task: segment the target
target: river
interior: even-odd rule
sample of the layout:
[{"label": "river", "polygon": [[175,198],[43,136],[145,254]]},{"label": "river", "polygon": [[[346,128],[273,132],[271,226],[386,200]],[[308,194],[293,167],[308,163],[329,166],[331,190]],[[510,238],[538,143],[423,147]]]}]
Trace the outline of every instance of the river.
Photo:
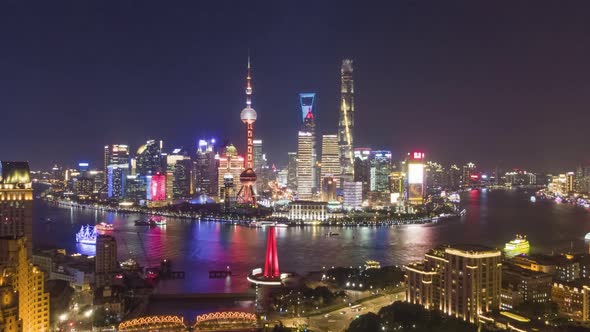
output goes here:
[{"label": "river", "polygon": [[[462,218],[429,225],[414,225],[391,227],[356,227],[352,228],[298,227],[277,229],[277,241],[281,271],[303,274],[332,266],[358,266],[370,259],[385,265],[404,264],[422,259],[426,251],[442,243],[476,243],[500,248],[518,233],[527,235],[531,243],[531,251],[549,253],[572,248],[578,251],[589,251],[583,237],[590,229],[590,213],[582,208],[545,201],[529,202],[530,193],[517,190],[490,190],[482,189],[463,193],[461,199],[468,212]],[[169,218],[166,226],[152,228],[134,225],[134,221],[146,217],[138,214],[122,214],[77,208],[56,207],[40,200],[35,200],[33,216],[35,245],[60,247],[72,252],[94,255],[94,246],[76,244],[74,235],[82,225],[103,221],[113,224],[116,230],[112,233],[117,240],[119,261],[132,258],[144,266],[157,265],[163,258],[172,259],[174,270],[186,271],[186,279],[162,282],[158,290],[163,293],[242,292],[249,288],[245,278],[250,270],[263,265],[266,235],[266,229],[244,227],[215,222],[202,222]],[[209,279],[208,270],[224,270],[228,266],[232,271],[232,277],[224,279]],[[337,232],[340,236],[326,237],[325,232]],[[50,218],[54,222],[46,224],[40,218]]]}]

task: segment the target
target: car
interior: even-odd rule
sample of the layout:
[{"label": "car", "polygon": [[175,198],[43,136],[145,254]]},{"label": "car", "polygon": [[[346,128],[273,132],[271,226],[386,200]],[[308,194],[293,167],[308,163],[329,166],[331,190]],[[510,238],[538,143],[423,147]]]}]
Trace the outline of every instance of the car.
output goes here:
[{"label": "car", "polygon": [[323,316],[326,318],[327,318],[331,315],[328,313]]}]

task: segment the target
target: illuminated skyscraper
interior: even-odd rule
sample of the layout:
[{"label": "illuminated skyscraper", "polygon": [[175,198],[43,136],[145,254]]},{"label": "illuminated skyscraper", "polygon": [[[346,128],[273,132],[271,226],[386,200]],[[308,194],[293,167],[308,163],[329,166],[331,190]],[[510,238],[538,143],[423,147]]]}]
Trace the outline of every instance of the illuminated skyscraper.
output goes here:
[{"label": "illuminated skyscraper", "polygon": [[147,186],[146,184],[147,193],[146,198],[150,201],[161,201],[166,200],[166,175],[158,172],[154,174],[146,176],[147,178]]},{"label": "illuminated skyscraper", "polygon": [[220,199],[224,197],[224,191],[223,193],[224,183],[224,179],[227,173],[232,175],[232,180],[235,186],[235,179],[239,179],[240,175],[244,170],[244,158],[238,155],[237,149],[231,144],[225,148],[222,155],[218,157],[218,173],[217,171],[218,177],[217,183],[218,185],[217,191],[220,197]]},{"label": "illuminated skyscraper", "polygon": [[337,135],[322,135],[322,144],[321,167],[321,178],[323,182],[326,177],[331,177],[336,187],[339,187],[340,172],[340,161],[339,154],[338,139]]},{"label": "illuminated skyscraper", "polygon": [[[114,144],[110,145],[106,145],[104,148],[104,166],[103,170],[105,175],[107,174],[109,165],[116,165],[129,164],[130,160],[129,149],[128,145],[118,144]],[[106,185],[107,180],[106,175],[103,180]]]},{"label": "illuminated skyscraper", "polygon": [[136,163],[137,173],[141,175],[149,175],[154,174],[157,172],[163,172],[162,165],[162,149],[163,143],[160,139],[159,141],[153,140],[149,140],[137,150]]},{"label": "illuminated skyscraper", "polygon": [[165,155],[166,161],[166,192],[169,199],[174,197],[174,184],[175,178],[174,176],[177,162],[187,159],[190,161],[190,156],[189,158],[187,152],[181,148],[176,148],[178,149],[174,149],[172,153]]},{"label": "illuminated skyscraper", "polygon": [[254,134],[253,127],[254,123],[257,119],[257,113],[251,106],[251,95],[253,90],[251,84],[250,59],[248,56],[247,80],[246,95],[246,107],[241,112],[240,117],[242,121],[247,126],[246,137],[247,148],[244,168],[246,169],[240,174],[239,180],[240,178],[241,187],[237,195],[237,203],[242,205],[257,206],[256,194],[254,188],[257,177],[254,168]]},{"label": "illuminated skyscraper", "polygon": [[340,153],[341,177],[341,182],[354,180],[354,158],[353,154],[354,142],[354,93],[353,70],[353,61],[349,59],[345,59],[342,64],[341,71],[341,102],[339,120],[338,134]]},{"label": "illuminated skyscraper", "polygon": [[462,187],[464,188],[468,188],[476,185],[479,181],[479,177],[477,173],[477,168],[475,164],[471,162],[470,162],[463,166],[462,179]]},{"label": "illuminated skyscraper", "polygon": [[389,179],[390,174],[392,169],[392,156],[391,151],[377,150],[379,151],[372,151],[371,155],[370,166],[370,181],[369,187],[372,192],[384,193],[388,193],[390,188]]},{"label": "illuminated skyscraper", "polygon": [[109,284],[118,268],[117,257],[117,244],[114,237],[107,235],[98,235],[96,242],[95,271],[95,287],[97,288]]},{"label": "illuminated skyscraper", "polygon": [[312,145],[311,149],[312,165],[312,192],[318,188],[320,180],[319,181],[320,175],[317,154],[317,147],[316,124],[315,120],[316,112],[314,101],[315,101],[315,93],[300,93],[300,105],[303,122],[302,123],[301,131],[306,132],[311,134],[311,141]]},{"label": "illuminated skyscraper", "polygon": [[128,173],[128,164],[123,164],[121,165],[109,165],[107,169],[107,192],[108,198],[119,199],[124,198],[125,190],[126,180]]},{"label": "illuminated skyscraper", "polygon": [[424,192],[424,167],[425,157],[423,152],[413,152],[409,153],[406,161],[407,173],[407,200],[410,204],[414,204],[418,205],[423,203],[425,190]]},{"label": "illuminated skyscraper", "polygon": [[15,237],[24,236],[28,239],[27,244],[27,254],[32,255],[32,218],[33,196],[32,182],[30,176],[29,164],[26,162],[0,161],[0,216],[2,216],[2,222],[0,222],[0,236],[6,236]]},{"label": "illuminated skyscraper", "polygon": [[354,158],[354,181],[362,183],[363,198],[366,198],[368,193],[370,189],[371,153],[371,148],[355,148],[353,152]]},{"label": "illuminated skyscraper", "polygon": [[297,188],[297,152],[288,152],[288,159],[287,172],[288,170],[287,179],[287,187],[292,190],[296,190]]},{"label": "illuminated skyscraper", "polygon": [[182,160],[178,160],[174,166],[172,190],[172,197],[176,199],[183,199],[190,198],[193,192],[192,177],[192,161],[188,156]]},{"label": "illuminated skyscraper", "polygon": [[363,201],[362,192],[362,182],[351,182],[345,181],[343,184],[343,208],[348,210],[355,209],[360,209],[362,206],[362,199]]},{"label": "illuminated skyscraper", "polygon": [[315,114],[315,93],[300,93],[299,95],[301,111],[302,121],[303,123],[307,117],[309,117],[308,113],[311,113],[312,118]]},{"label": "illuminated skyscraper", "polygon": [[210,140],[199,140],[195,163],[194,182],[195,190],[194,188],[195,193],[199,194],[203,193],[209,196],[218,196],[217,161],[215,158],[215,148],[214,150],[215,139]]},{"label": "illuminated skyscraper", "polygon": [[312,132],[303,131],[299,131],[298,136],[297,168],[297,190],[299,199],[304,200],[311,200],[313,197],[314,175],[313,170],[314,166],[313,149],[314,141]]}]

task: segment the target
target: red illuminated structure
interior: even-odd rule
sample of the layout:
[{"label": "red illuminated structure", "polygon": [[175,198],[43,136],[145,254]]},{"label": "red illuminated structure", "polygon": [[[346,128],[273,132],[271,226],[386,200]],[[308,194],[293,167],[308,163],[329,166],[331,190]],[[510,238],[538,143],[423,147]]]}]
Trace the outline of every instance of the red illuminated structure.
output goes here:
[{"label": "red illuminated structure", "polygon": [[254,284],[265,285],[281,285],[281,274],[279,268],[278,254],[275,235],[275,227],[271,225],[268,229],[267,242],[264,269],[258,268],[253,270],[247,279]]},{"label": "red illuminated structure", "polygon": [[248,56],[247,80],[246,95],[246,107],[241,112],[240,116],[242,121],[247,127],[246,135],[247,151],[245,162],[245,170],[241,173],[240,178],[241,188],[237,195],[237,203],[243,205],[254,207],[257,205],[256,196],[253,188],[256,181],[257,177],[253,169],[253,141],[254,137],[253,132],[253,125],[257,118],[257,113],[251,106],[251,95],[253,90],[251,84],[250,59]]},{"label": "red illuminated structure", "polygon": [[148,192],[147,199],[153,201],[161,201],[166,199],[166,176],[158,172],[150,177],[149,178],[148,188]]}]

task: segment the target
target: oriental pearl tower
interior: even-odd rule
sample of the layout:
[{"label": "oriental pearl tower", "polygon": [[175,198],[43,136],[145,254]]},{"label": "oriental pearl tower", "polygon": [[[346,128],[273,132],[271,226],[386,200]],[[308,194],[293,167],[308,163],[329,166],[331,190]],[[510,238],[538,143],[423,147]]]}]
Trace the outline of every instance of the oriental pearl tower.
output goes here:
[{"label": "oriental pearl tower", "polygon": [[257,177],[253,169],[253,140],[254,136],[253,131],[253,125],[257,118],[257,113],[251,106],[251,97],[252,93],[250,65],[250,57],[248,57],[246,96],[246,107],[241,112],[240,117],[242,121],[247,127],[246,135],[247,147],[247,152],[244,164],[245,170],[241,173],[240,178],[241,188],[237,195],[237,203],[241,205],[245,205],[253,207],[257,207],[256,196],[253,188],[256,181]]}]

